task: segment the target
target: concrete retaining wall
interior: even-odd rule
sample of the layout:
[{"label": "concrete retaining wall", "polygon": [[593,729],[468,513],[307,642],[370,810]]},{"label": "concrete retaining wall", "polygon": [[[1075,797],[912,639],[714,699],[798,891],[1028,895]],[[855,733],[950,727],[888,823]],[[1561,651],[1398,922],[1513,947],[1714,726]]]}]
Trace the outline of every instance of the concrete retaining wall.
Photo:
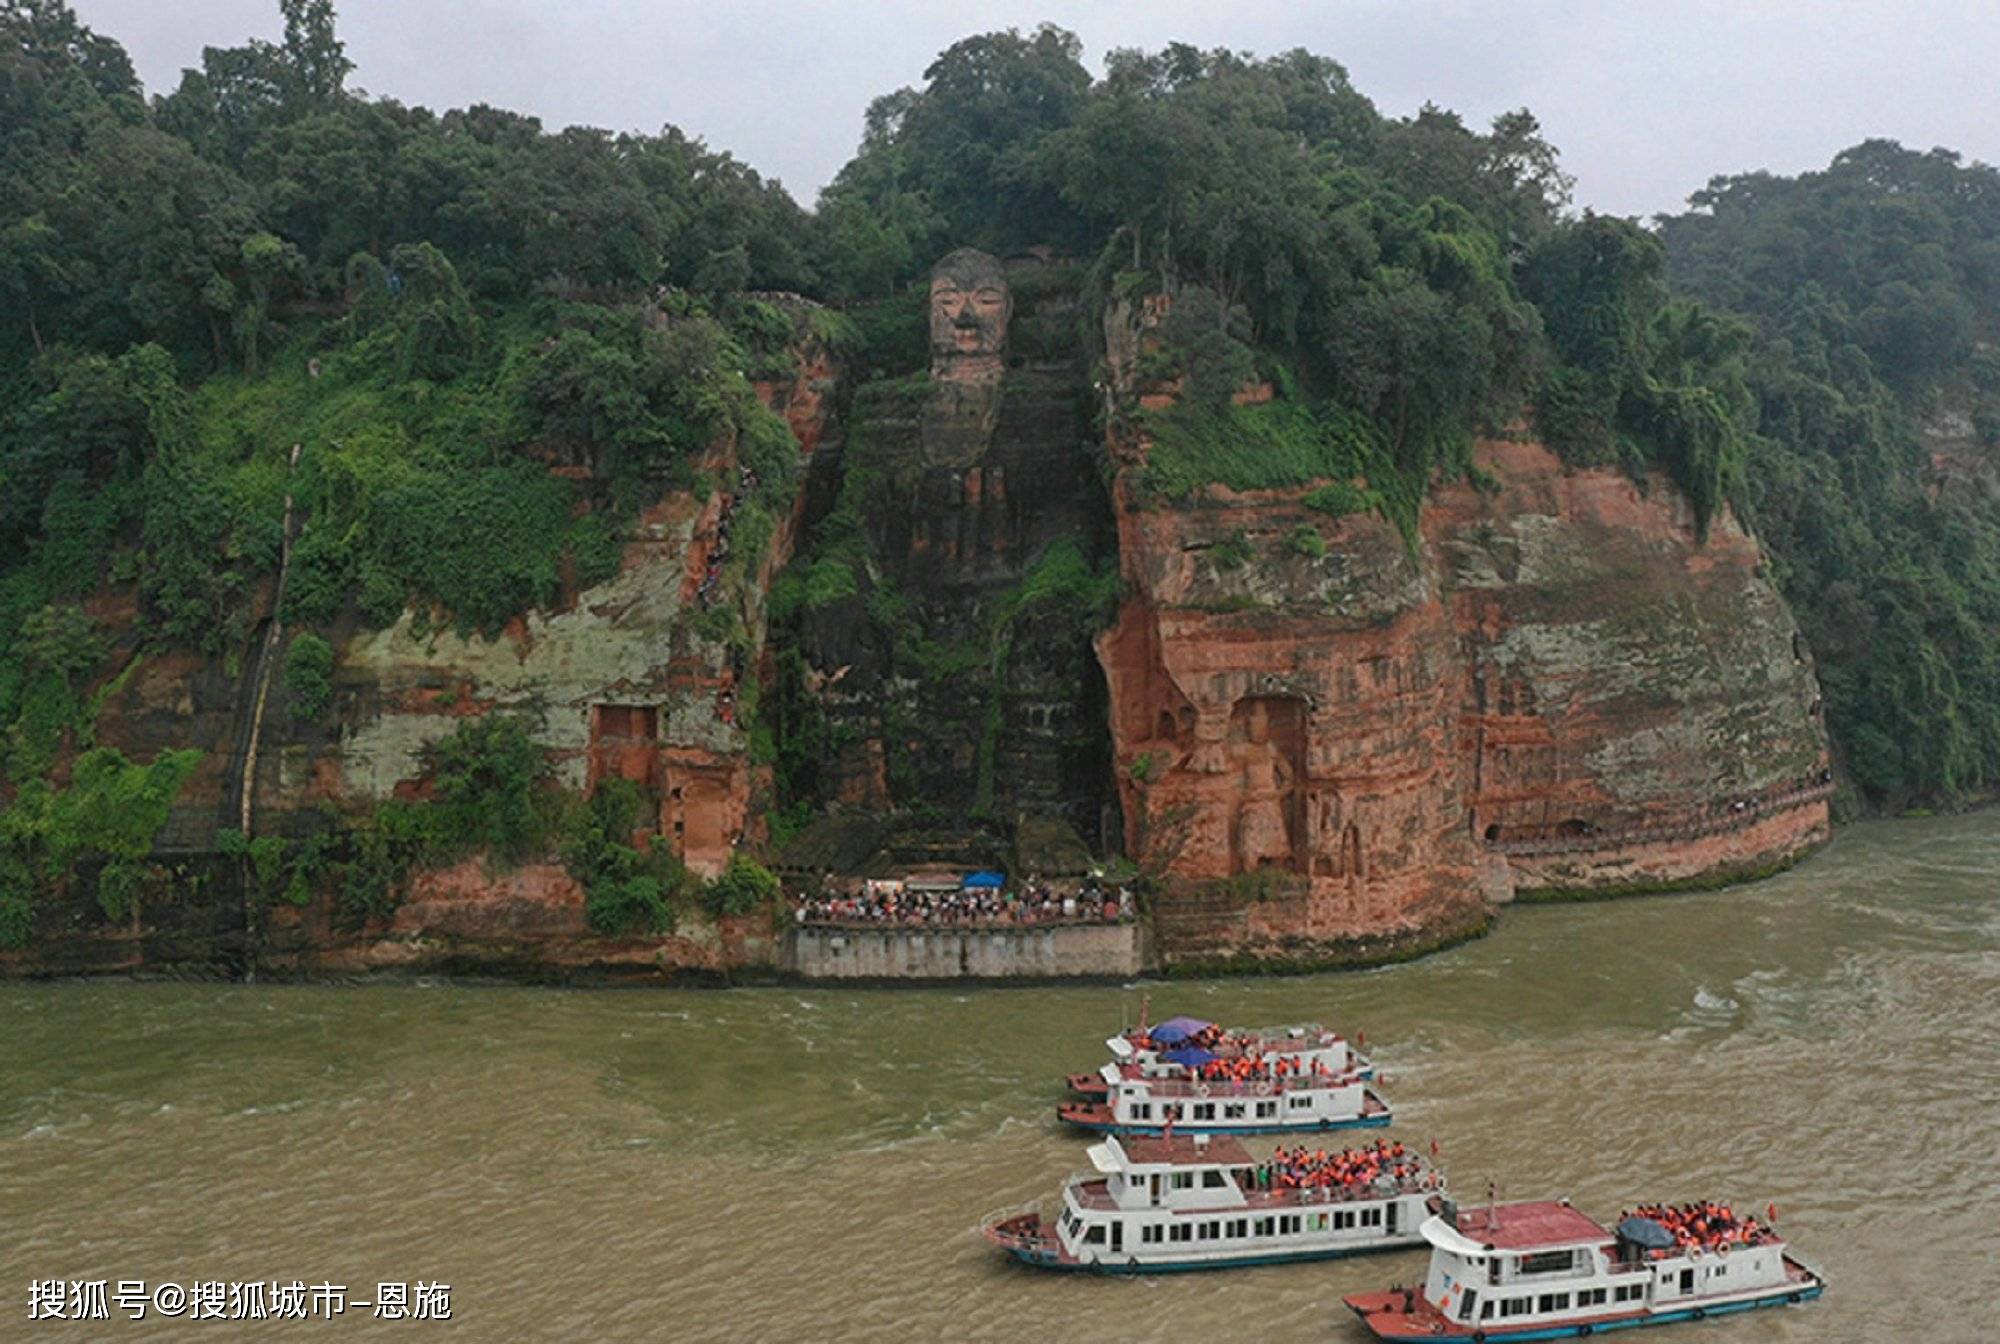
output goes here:
[{"label": "concrete retaining wall", "polygon": [[799,927],[792,932],[788,965],[801,976],[814,979],[992,979],[1046,977],[1119,977],[1136,975],[1142,967],[1141,930],[1136,923],[1111,925],[1085,924],[1034,927],[886,929],[821,926]]}]

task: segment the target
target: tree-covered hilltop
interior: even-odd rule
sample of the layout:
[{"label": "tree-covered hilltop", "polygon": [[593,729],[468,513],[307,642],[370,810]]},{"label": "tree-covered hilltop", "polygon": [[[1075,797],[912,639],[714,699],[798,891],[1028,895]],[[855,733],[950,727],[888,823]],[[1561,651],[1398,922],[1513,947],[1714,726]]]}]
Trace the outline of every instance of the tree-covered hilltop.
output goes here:
[{"label": "tree-covered hilltop", "polygon": [[1690,199],[1693,210],[1659,222],[1672,288],[1737,314],[1737,377],[1751,399],[1745,513],[1774,557],[1781,584],[1817,654],[1832,735],[1856,781],[1872,796],[1886,802],[1989,790],[2000,781],[2000,527],[1991,469],[2000,423],[2000,173],[1943,150],[1921,153],[1873,140],[1838,155],[1826,170],[1789,178],[1756,174],[1716,179]]},{"label": "tree-covered hilltop", "polygon": [[[857,379],[908,374],[923,363],[921,277],[934,258],[961,244],[1005,252],[1045,244],[1087,266],[1098,304],[1159,293],[1176,299],[1148,371],[1184,394],[1151,425],[1162,497],[1221,483],[1316,486],[1328,509],[1376,508],[1405,525],[1432,481],[1466,472],[1472,435],[1526,421],[1573,462],[1665,469],[1706,523],[1728,501],[1762,534],[1817,653],[1837,745],[1868,795],[1885,804],[1977,791],[2000,776],[2000,572],[1991,499],[1936,486],[1923,428],[1957,416],[1982,449],[2000,437],[2000,366],[1990,342],[2000,283],[1993,170],[1870,143],[1816,175],[1722,179],[1657,228],[1570,211],[1570,183],[1531,114],[1514,111],[1482,130],[1437,107],[1385,117],[1330,59],[1298,50],[1266,59],[1183,46],[1111,53],[1093,78],[1074,37],[1055,28],[968,37],[868,111],[860,149],[810,212],[745,165],[669,127],[654,135],[563,129],[484,105],[438,113],[353,91],[330,0],[282,0],[284,40],[208,51],[173,91],[148,98],[118,43],[83,27],[64,0],[0,0],[0,715],[9,792],[48,774],[62,744],[87,741],[105,634],[82,607],[105,583],[135,584],[142,641],[239,658],[254,585],[276,572],[287,493],[305,526],[284,591],[284,619],[321,637],[405,613],[485,631],[611,571],[620,520],[673,483],[703,491],[698,455],[730,436],[757,462],[763,534],[793,488],[789,441],[749,387],[798,333],[757,291],[793,290],[831,305],[818,319]],[[1236,408],[1229,394],[1256,375],[1280,389],[1270,407]],[[324,681],[328,661],[307,645],[296,676]],[[756,517],[740,525],[739,570],[755,550]]]}]

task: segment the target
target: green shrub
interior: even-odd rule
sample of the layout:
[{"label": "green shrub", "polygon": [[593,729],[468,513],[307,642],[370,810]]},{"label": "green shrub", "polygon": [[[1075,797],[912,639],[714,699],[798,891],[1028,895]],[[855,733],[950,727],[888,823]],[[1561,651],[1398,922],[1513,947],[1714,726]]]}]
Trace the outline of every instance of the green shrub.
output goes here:
[{"label": "green shrub", "polygon": [[1209,549],[1210,561],[1218,572],[1228,572],[1240,569],[1249,563],[1255,554],[1245,532],[1238,529],[1225,538],[1213,544]]},{"label": "green shrub", "polygon": [[774,905],[781,899],[782,889],[778,878],[757,861],[739,853],[732,855],[723,873],[707,885],[702,896],[714,914],[732,916],[747,914]]},{"label": "green shrub", "polygon": [[248,837],[238,828],[225,828],[216,833],[217,852],[241,860],[246,886],[246,896],[259,905],[266,905],[286,890],[288,883],[288,846],[284,837],[271,835]]},{"label": "green shrub", "polygon": [[309,528],[294,545],[286,575],[281,618],[291,625],[324,624],[333,620],[344,604],[354,583],[354,557],[349,541],[329,528]]},{"label": "green shrub", "polygon": [[290,698],[291,712],[294,718],[303,721],[318,720],[330,705],[333,690],[332,675],[335,654],[329,642],[309,631],[295,636],[287,647],[283,670],[284,684]]},{"label": "green shrub", "polygon": [[549,769],[544,751],[530,738],[527,721],[517,716],[497,713],[462,720],[452,733],[433,746],[428,753],[436,799],[429,837],[448,853],[484,848],[505,861],[518,862],[542,849],[550,835],[541,793]]},{"label": "green shrub", "polygon": [[1287,538],[1288,549],[1295,555],[1311,559],[1323,559],[1328,553],[1328,544],[1316,527],[1303,523],[1296,526]]},{"label": "green shrub", "polygon": [[413,823],[410,816],[418,810],[411,804],[385,801],[374,814],[345,833],[347,857],[332,867],[337,877],[336,898],[345,923],[355,927],[371,919],[387,919],[401,903],[410,870],[425,845],[424,827]]},{"label": "green shrub", "polygon": [[19,635],[29,668],[51,672],[67,681],[94,666],[104,655],[104,645],[91,618],[76,604],[46,605],[23,622]]},{"label": "green shrub", "polygon": [[0,949],[17,951],[27,946],[32,930],[33,914],[28,881],[6,874],[0,874]]},{"label": "green shrub", "polygon": [[115,922],[126,920],[135,907],[145,879],[144,866],[136,860],[120,858],[106,863],[97,875],[96,900],[106,918]]},{"label": "green shrub", "polygon": [[1333,517],[1342,517],[1350,514],[1366,512],[1379,506],[1380,500],[1373,492],[1359,488],[1346,481],[1336,480],[1314,489],[1301,498],[1306,507]]},{"label": "green shrub", "polygon": [[686,884],[686,871],[676,858],[657,844],[642,852],[630,843],[644,800],[638,789],[626,779],[602,780],[595,795],[581,808],[563,852],[568,871],[585,887],[586,917],[593,930],[615,937],[670,933],[676,924],[674,900]]}]

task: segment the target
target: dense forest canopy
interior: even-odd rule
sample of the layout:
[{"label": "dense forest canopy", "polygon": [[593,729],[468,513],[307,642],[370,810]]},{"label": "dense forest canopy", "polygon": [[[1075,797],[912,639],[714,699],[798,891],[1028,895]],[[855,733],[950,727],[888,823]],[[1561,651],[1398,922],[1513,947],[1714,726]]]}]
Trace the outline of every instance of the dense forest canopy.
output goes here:
[{"label": "dense forest canopy", "polygon": [[[1176,294],[1168,358],[1186,378],[1176,489],[1225,470],[1202,444],[1233,432],[1227,394],[1254,372],[1274,379],[1287,405],[1238,430],[1283,463],[1362,462],[1378,499],[1416,499],[1433,480],[1468,471],[1471,436],[1527,421],[1571,461],[1664,469],[1689,496],[1701,527],[1729,503],[1760,532],[1818,655],[1835,739],[1855,779],[1878,802],[1954,796],[2000,781],[2000,550],[1994,498],[1937,487],[1925,427],[1960,423],[1973,450],[2000,440],[2000,187],[1991,168],[1871,141],[1816,174],[1720,178],[1655,227],[1570,210],[1571,183],[1531,114],[1512,111],[1482,130],[1437,107],[1385,117],[1332,60],[1299,50],[1267,58],[1187,47],[1111,52],[1093,78],[1074,36],[1053,27],[970,36],[868,110],[859,150],[809,212],[746,165],[669,126],[652,135],[565,128],[483,105],[440,113],[353,91],[330,0],[282,0],[283,41],[209,50],[173,91],[148,98],[118,43],[85,28],[63,0],[0,0],[0,710],[12,788],[40,777],[61,734],[83,724],[100,636],[79,603],[105,580],[137,580],[147,639],[226,655],[244,641],[242,592],[277,563],[285,490],[312,521],[286,592],[287,619],[324,629],[340,617],[381,625],[411,607],[484,630],[614,566],[617,510],[634,508],[648,479],[692,484],[694,452],[727,431],[759,453],[768,510],[791,488],[782,426],[757,404],[747,381],[791,333],[759,291],[798,291],[840,311],[826,328],[861,372],[907,373],[920,363],[918,279],[950,247],[1051,247],[1089,265],[1099,298]],[[582,512],[558,460],[616,484],[609,505]]]}]

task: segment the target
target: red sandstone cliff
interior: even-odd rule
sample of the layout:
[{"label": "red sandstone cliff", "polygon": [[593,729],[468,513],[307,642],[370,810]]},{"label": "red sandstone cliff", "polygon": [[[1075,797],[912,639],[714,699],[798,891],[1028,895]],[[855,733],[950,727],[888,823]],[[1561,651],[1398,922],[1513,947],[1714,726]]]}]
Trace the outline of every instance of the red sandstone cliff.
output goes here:
[{"label": "red sandstone cliff", "polygon": [[[1417,548],[1373,515],[1325,518],[1297,502],[1303,491],[1234,495],[1220,487],[1171,508],[1139,497],[1132,473],[1144,450],[1128,451],[1117,499],[1127,602],[1098,647],[1111,689],[1114,740],[1131,850],[1169,878],[1159,911],[1162,956],[1174,960],[1339,958],[1382,940],[1422,943],[1477,923],[1484,908],[1520,887],[1569,891],[1667,885],[1772,867],[1824,836],[1828,815],[1818,776],[1826,761],[1814,680],[1753,541],[1726,515],[1699,544],[1685,503],[1662,478],[1642,483],[1612,470],[1568,471],[1539,444],[1482,442],[1475,458],[1498,488],[1444,487],[1425,505]],[[1300,528],[1316,533],[1324,547],[1298,545]]]},{"label": "red sandstone cliff", "polygon": [[[1370,513],[1333,518],[1303,506],[1309,488],[1241,495],[1216,485],[1179,502],[1150,497],[1140,483],[1149,447],[1139,418],[1115,417],[1111,449],[1125,601],[1115,627],[1100,637],[1128,850],[1165,879],[1155,910],[1159,953],[1168,964],[1341,961],[1431,944],[1475,927],[1516,890],[1557,893],[1664,887],[1770,870],[1826,836],[1826,751],[1816,683],[1790,616],[1749,537],[1726,512],[1699,541],[1688,504],[1663,476],[1640,481],[1613,469],[1569,470],[1538,443],[1492,440],[1476,445],[1477,479],[1434,489],[1411,541]],[[1135,374],[1165,301],[1135,314],[1115,308],[1107,323],[1113,400],[1156,410],[1177,394]]]}]

